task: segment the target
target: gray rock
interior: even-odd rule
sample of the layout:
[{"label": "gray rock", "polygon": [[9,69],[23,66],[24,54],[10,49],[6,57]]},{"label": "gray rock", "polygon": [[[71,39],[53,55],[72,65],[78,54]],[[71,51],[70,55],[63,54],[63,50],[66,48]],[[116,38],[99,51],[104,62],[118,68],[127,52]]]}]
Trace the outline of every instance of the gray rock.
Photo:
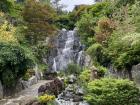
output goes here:
[{"label": "gray rock", "polygon": [[38,70],[38,65],[36,65],[34,69],[35,71],[35,75],[38,80],[41,80],[42,76],[42,72]]},{"label": "gray rock", "polygon": [[30,86],[37,83],[38,81],[37,77],[36,76],[32,76],[28,81]]},{"label": "gray rock", "polygon": [[0,82],[0,99],[4,98],[3,97],[3,87],[1,81]]},{"label": "gray rock", "polygon": [[80,96],[75,95],[73,99],[73,102],[79,102],[83,101],[83,98]]},{"label": "gray rock", "polygon": [[84,91],[83,88],[78,88],[76,92],[76,94],[80,96],[84,95]]},{"label": "gray rock", "polygon": [[76,76],[72,75],[71,74],[68,78],[68,82],[71,84],[75,82],[77,80]]},{"label": "gray rock", "polygon": [[21,81],[24,89],[29,87],[30,85],[28,81],[25,81],[23,80]]},{"label": "gray rock", "polygon": [[139,64],[132,67],[132,76],[135,82],[139,85],[140,85],[140,62]]}]

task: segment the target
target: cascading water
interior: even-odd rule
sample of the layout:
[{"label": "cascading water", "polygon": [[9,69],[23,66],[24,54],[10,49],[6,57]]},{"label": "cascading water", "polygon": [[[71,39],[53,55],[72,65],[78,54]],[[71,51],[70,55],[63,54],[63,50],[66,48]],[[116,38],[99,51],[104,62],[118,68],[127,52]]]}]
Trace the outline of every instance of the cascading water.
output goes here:
[{"label": "cascading water", "polygon": [[75,64],[79,64],[80,66],[84,66],[85,63],[86,65],[86,59],[85,61],[86,56],[85,55],[82,47],[80,43],[79,38],[77,34],[77,31],[76,30],[66,31],[64,28],[60,33],[58,37],[56,45],[57,47],[57,55],[55,55],[55,57],[53,59],[52,70],[54,71],[65,70],[67,68],[68,64],[74,63]]},{"label": "cascading water", "polygon": [[54,57],[53,63],[53,67],[52,67],[54,71],[57,71],[56,66],[56,61]]},{"label": "cascading water", "polygon": [[[90,61],[89,57],[85,54],[84,50],[84,46],[82,45],[81,44],[76,30],[66,31],[64,28],[59,34],[57,39],[56,40],[55,44],[57,53],[55,53],[51,59],[52,65],[51,70],[55,71],[66,70],[68,65],[69,64],[73,63],[78,65],[82,67],[83,66],[89,66],[90,62]],[[56,100],[56,105],[88,105],[87,103],[82,100],[80,100],[76,102],[73,101],[82,98],[82,96],[77,96],[79,95],[75,94],[76,91],[74,91],[80,89],[81,88],[76,88],[72,90],[75,92],[70,92],[68,88],[72,89],[71,87],[71,84],[69,84],[68,87],[60,94],[59,94],[57,99]],[[73,84],[74,88],[76,84]]]}]

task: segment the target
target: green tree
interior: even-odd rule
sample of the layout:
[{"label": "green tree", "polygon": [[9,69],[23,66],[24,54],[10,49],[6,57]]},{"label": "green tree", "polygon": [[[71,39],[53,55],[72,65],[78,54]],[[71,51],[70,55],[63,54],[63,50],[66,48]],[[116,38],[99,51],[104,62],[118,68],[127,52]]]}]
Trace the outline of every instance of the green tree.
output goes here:
[{"label": "green tree", "polygon": [[0,43],[0,79],[5,87],[8,88],[12,86],[14,87],[16,83],[19,79],[20,78],[25,74],[27,69],[31,67],[33,63],[31,59],[26,54],[24,49],[18,45],[16,45],[8,43]]},{"label": "green tree", "polygon": [[24,19],[27,24],[27,28],[25,35],[26,33],[26,37],[30,44],[36,44],[40,41],[44,41],[44,39],[48,36],[54,35],[54,33],[56,29],[54,25],[55,17],[56,17],[54,9],[50,7],[51,6],[47,4],[43,5],[42,3],[36,2],[33,0],[28,0],[26,4],[25,5],[23,12],[23,17]]}]

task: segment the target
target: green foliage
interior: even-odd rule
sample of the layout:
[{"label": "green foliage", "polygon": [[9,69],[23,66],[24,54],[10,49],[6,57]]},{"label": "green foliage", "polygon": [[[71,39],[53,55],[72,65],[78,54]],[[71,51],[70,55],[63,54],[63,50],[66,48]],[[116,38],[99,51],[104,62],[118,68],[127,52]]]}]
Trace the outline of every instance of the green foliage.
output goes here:
[{"label": "green foliage", "polygon": [[44,95],[38,97],[38,101],[42,104],[45,105],[52,105],[52,103],[55,99],[55,96],[53,95],[44,94]]},{"label": "green foliage", "polygon": [[84,84],[84,83],[88,83],[90,81],[90,77],[91,71],[87,69],[86,69],[82,71],[79,77],[80,81]]},{"label": "green foliage", "polygon": [[43,73],[45,69],[46,71],[48,67],[46,63],[45,65],[45,61],[44,63],[43,58],[47,56],[48,52],[50,49],[47,44],[43,43],[40,43],[35,46],[32,46],[33,55],[34,55],[36,59],[36,63],[39,65],[39,69],[43,71]]},{"label": "green foliage", "polygon": [[77,28],[78,26],[80,37],[81,37],[81,41],[88,47],[92,44],[96,42],[94,40],[92,43],[88,41],[90,40],[87,39],[93,38],[95,35],[95,28],[99,19],[100,18],[104,16],[107,17],[112,13],[111,10],[112,12],[111,8],[109,8],[110,3],[108,2],[100,2],[102,3],[97,3],[91,6],[89,6],[89,7],[86,11],[86,12],[82,14],[80,19],[76,24]]},{"label": "green foliage", "polygon": [[133,64],[134,65],[135,65],[139,63],[140,59],[140,52],[139,54],[140,50],[140,34],[138,33],[128,33],[130,34],[120,35],[121,34],[117,35],[115,33],[114,37],[113,35],[110,41],[109,47],[110,55],[112,58],[114,62],[116,67],[120,69],[123,68],[131,68]]},{"label": "green foliage", "polygon": [[119,7],[129,5],[127,4],[131,5],[134,4],[135,0],[116,0],[115,2],[115,6],[119,8]]},{"label": "green foliage", "polygon": [[106,68],[102,66],[98,65],[97,67],[98,71],[98,76],[100,77],[104,77],[105,73],[107,72],[107,68]]},{"label": "green foliage", "polygon": [[25,30],[26,36],[26,38],[31,45],[38,44],[39,41],[44,41],[44,39],[48,36],[54,35],[56,30],[54,23],[55,21],[56,14],[54,10],[51,6],[47,4],[43,5],[42,3],[37,2],[33,0],[28,0],[23,10],[23,18],[27,24],[27,30]]},{"label": "green foliage", "polygon": [[108,56],[107,52],[103,47],[101,44],[95,43],[97,44],[94,44],[87,49],[87,52],[95,62],[97,62],[105,66],[107,66],[110,62],[110,58]]},{"label": "green foliage", "polygon": [[82,69],[79,65],[72,63],[70,65],[69,63],[66,70],[66,74],[70,75],[71,74],[81,74],[79,73],[83,70]]},{"label": "green foliage", "polygon": [[10,10],[12,7],[12,2],[11,4],[10,0],[1,0],[0,3],[0,10],[3,12],[10,12]]},{"label": "green foliage", "polygon": [[112,33],[115,28],[115,23],[114,25],[113,21],[110,21],[112,20],[106,17],[101,17],[103,18],[100,18],[98,22],[98,27],[97,25],[95,32],[96,30],[96,34],[95,38],[96,36],[96,41],[105,46],[107,46],[108,39],[109,39]]},{"label": "green foliage", "polygon": [[30,76],[29,72],[26,72],[22,79],[25,81],[28,81],[31,76]]},{"label": "green foliage", "polygon": [[110,64],[114,64],[114,66],[118,69],[122,70],[124,69],[130,71],[133,65],[137,65],[140,61],[139,44],[139,31],[140,27],[139,23],[140,19],[140,15],[139,10],[140,4],[139,0],[104,0],[88,7],[85,12],[83,12],[76,24],[79,30],[80,37],[82,42],[86,45],[87,49],[87,52],[91,57],[94,62],[94,63],[98,68],[98,65],[102,65],[106,67]]},{"label": "green foliage", "polygon": [[91,14],[84,14],[81,18],[77,23],[76,25],[78,28],[78,29],[82,43],[83,43],[87,46],[89,46],[88,39],[88,38],[92,38],[94,36],[95,30],[94,32],[94,27],[96,23],[96,21]]},{"label": "green foliage", "polygon": [[88,84],[87,89],[87,96],[86,94],[85,98],[89,103],[91,105],[139,105],[140,101],[139,100],[140,96],[140,92],[138,88],[135,86],[133,82],[127,80],[123,80],[111,79],[103,78],[105,79],[97,80],[93,81]]},{"label": "green foliage", "polygon": [[56,26],[60,29],[64,28],[68,29],[72,29],[70,30],[74,29],[75,26],[73,25],[75,24],[73,20],[71,18],[71,14],[63,14],[59,16],[58,17],[56,21]]},{"label": "green foliage", "polygon": [[24,49],[17,45],[14,45],[6,43],[0,43],[0,79],[4,85],[4,86],[8,87],[10,86],[14,86],[17,80],[23,76],[26,72],[26,70],[32,66],[32,60],[26,56],[26,54],[24,50]]},{"label": "green foliage", "polygon": [[140,1],[138,0],[136,0],[136,2],[132,7],[130,12],[132,17],[134,18],[132,19],[136,28],[136,32],[140,33],[140,11],[139,13],[140,7]]}]

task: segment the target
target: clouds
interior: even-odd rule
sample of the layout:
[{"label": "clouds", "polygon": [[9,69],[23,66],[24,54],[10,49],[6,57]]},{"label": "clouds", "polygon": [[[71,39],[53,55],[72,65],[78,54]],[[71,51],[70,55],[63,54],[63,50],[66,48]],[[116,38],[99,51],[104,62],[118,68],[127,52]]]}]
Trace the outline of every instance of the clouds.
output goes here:
[{"label": "clouds", "polygon": [[94,2],[94,0],[61,0],[61,2],[59,3],[66,5],[68,7],[65,8],[66,10],[71,11],[74,7],[75,5],[84,4],[93,4]]}]

